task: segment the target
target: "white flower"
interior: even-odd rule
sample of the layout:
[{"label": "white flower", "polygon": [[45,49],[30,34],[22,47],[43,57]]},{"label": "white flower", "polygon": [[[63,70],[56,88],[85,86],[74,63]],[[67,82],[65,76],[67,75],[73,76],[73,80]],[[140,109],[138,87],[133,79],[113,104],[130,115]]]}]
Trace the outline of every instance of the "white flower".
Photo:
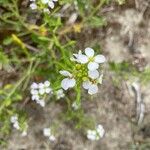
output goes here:
[{"label": "white flower", "polygon": [[37,104],[38,104],[42,107],[45,107],[45,101],[41,99],[42,100],[36,100]]},{"label": "white flower", "polygon": [[80,52],[79,50],[78,54],[73,54],[74,57],[71,58],[72,61],[75,61],[79,63],[84,64],[88,63],[88,69],[90,70],[94,70],[98,69],[100,63],[104,63],[106,60],[106,58],[102,55],[98,55],[94,56],[94,52],[95,53],[93,49],[91,48],[86,48],[85,50],[85,54],[87,55],[82,54],[81,50]]},{"label": "white flower", "polygon": [[56,95],[57,99],[63,98],[65,96],[63,90],[62,89],[58,89],[60,90],[56,91]]},{"label": "white flower", "polygon": [[89,70],[88,72],[88,76],[92,79],[97,79],[99,76],[99,72],[96,70],[91,70],[93,71]]},{"label": "white flower", "polygon": [[30,7],[32,10],[36,10],[37,9],[37,5],[35,3],[31,3],[30,6]]},{"label": "white flower", "polygon": [[97,83],[93,83],[87,80],[88,81],[84,81],[82,85],[84,89],[87,89],[89,94],[92,95],[97,93],[98,92],[98,88]]},{"label": "white flower", "polygon": [[63,70],[59,72],[61,73],[59,74],[61,74],[66,77],[68,78],[63,79],[61,83],[61,87],[65,90],[68,90],[68,88],[71,88],[75,86],[76,82],[76,81],[73,77],[73,76],[70,72]]},{"label": "white flower", "polygon": [[11,123],[14,123],[18,121],[18,116],[16,115],[13,116],[12,115],[10,119]]},{"label": "white flower", "polygon": [[52,89],[50,87],[50,82],[48,81],[43,82],[45,83],[39,83],[39,93],[42,95],[46,93],[48,94],[48,93],[52,92]]},{"label": "white flower", "polygon": [[48,8],[44,8],[43,11],[44,12],[49,14],[50,12]]},{"label": "white flower", "polygon": [[38,90],[34,89],[31,89],[31,94],[34,95],[38,95]]},{"label": "white flower", "polygon": [[40,99],[38,98],[40,98],[38,94],[36,95],[32,95],[31,99],[36,101]]},{"label": "white flower", "polygon": [[[15,115],[11,117],[10,120],[13,125],[14,128],[18,130],[21,130],[21,128],[19,124],[18,117],[19,116]],[[27,135],[27,131],[25,130],[21,133],[21,137],[22,135],[23,137]]]},{"label": "white flower", "polygon": [[51,134],[51,129],[49,128],[44,128],[43,131],[44,136],[49,137]]},{"label": "white flower", "polygon": [[53,142],[54,141],[56,140],[55,136],[51,133],[51,129],[49,128],[44,128],[43,131],[44,136],[49,138],[49,140]]},{"label": "white flower", "polygon": [[52,9],[53,9],[55,5],[53,1],[49,1],[48,4],[48,6]]},{"label": "white flower", "polygon": [[50,82],[49,81],[45,81],[44,83],[45,93],[47,93],[47,94],[53,91],[52,90],[49,86],[50,86]]},{"label": "white flower", "polygon": [[38,84],[39,92],[42,96],[45,92],[44,88],[44,84],[42,83],[40,83]]},{"label": "white flower", "polygon": [[32,96],[32,98],[30,99],[35,100],[39,100],[39,93],[37,87],[39,85],[35,86],[37,84],[32,84],[31,87],[31,91],[30,92]]},{"label": "white flower", "polygon": [[27,136],[27,131],[23,131],[21,135],[22,136],[24,137]]},{"label": "white flower", "polygon": [[83,82],[82,86],[83,86],[84,89],[88,90],[88,93],[91,95],[96,94],[98,91],[98,85],[96,84],[100,83],[101,85],[102,81],[103,74],[99,76],[98,77],[99,73],[98,74],[97,70],[93,71],[89,71],[88,73],[90,78],[94,80],[92,81],[88,80]]},{"label": "white flower", "polygon": [[88,130],[87,133],[87,138],[92,141],[98,140],[104,136],[105,132],[105,131],[102,125],[99,124],[96,128],[95,130]]},{"label": "white flower", "polygon": [[79,50],[78,54],[73,54],[73,57],[70,58],[71,61],[75,61],[79,63],[84,64],[88,62],[88,59],[86,55],[82,54],[81,50]]},{"label": "white flower", "polygon": [[87,138],[92,141],[96,140],[97,136],[96,131],[94,130],[88,130],[87,133]]},{"label": "white flower", "polygon": [[90,70],[94,70],[98,69],[100,63],[104,63],[106,60],[106,58],[102,55],[98,55],[94,56],[94,50],[91,48],[86,48],[85,51],[85,53],[88,59],[88,69]]},{"label": "white flower", "polygon": [[41,2],[44,4],[48,4],[48,6],[52,9],[53,9],[55,5],[54,2],[57,2],[59,0],[42,0]]},{"label": "white flower", "polygon": [[20,127],[18,121],[14,123],[13,126],[15,128],[18,130],[20,129]]},{"label": "white flower", "polygon": [[100,123],[97,127],[96,131],[97,131],[99,136],[102,138],[104,136],[105,132],[105,131],[102,125]]},{"label": "white flower", "polygon": [[54,6],[54,2],[57,2],[59,0],[49,0],[48,4],[50,8],[52,8],[53,10]]},{"label": "white flower", "polygon": [[15,115],[11,117],[10,120],[13,125],[13,127],[17,129],[18,131],[20,128],[18,120],[18,117],[19,116]]},{"label": "white flower", "polygon": [[49,140],[53,142],[54,141],[56,140],[55,136],[53,135],[52,134],[49,138]]},{"label": "white flower", "polygon": [[31,84],[31,89],[38,89],[38,84],[34,82]]},{"label": "white flower", "polygon": [[79,103],[78,105],[77,102],[73,102],[72,105],[72,106],[74,110],[78,110],[80,107]]},{"label": "white flower", "polygon": [[52,88],[50,86],[50,82],[48,81],[43,82],[45,83],[40,83],[38,84],[34,82],[35,83],[32,83],[31,87],[31,91],[30,92],[32,96],[32,98],[31,99],[36,101],[36,103],[37,103],[43,107],[45,107],[45,102],[43,98],[45,97],[43,96],[46,92],[46,94],[52,93]]},{"label": "white flower", "polygon": [[[43,10],[43,12],[50,13],[49,8],[53,9],[55,6],[55,2],[59,1],[57,0],[40,0],[44,7],[42,8]],[[37,9],[39,7],[40,9],[40,3],[39,5],[38,1],[34,0],[31,0],[29,1],[33,3],[30,4],[30,8],[33,10]]]}]

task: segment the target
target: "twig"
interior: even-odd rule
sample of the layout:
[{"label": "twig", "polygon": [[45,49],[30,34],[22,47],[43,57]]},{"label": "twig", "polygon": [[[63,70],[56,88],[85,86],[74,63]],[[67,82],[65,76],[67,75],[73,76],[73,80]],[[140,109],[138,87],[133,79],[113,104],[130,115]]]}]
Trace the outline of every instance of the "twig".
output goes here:
[{"label": "twig", "polygon": [[26,43],[24,43],[26,47],[27,48],[32,51],[36,52],[40,52],[38,51],[40,50]]},{"label": "twig", "polygon": [[143,102],[143,98],[142,100],[141,95],[140,84],[136,82],[135,81],[132,85],[133,88],[136,96],[136,114],[138,122],[138,124],[139,126],[142,122],[144,117],[145,109],[145,104]]}]

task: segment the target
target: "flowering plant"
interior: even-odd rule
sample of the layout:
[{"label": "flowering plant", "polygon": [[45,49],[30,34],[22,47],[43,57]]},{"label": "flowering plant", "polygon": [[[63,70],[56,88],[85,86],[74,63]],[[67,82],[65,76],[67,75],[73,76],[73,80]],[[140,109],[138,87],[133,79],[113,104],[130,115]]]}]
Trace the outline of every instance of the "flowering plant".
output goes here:
[{"label": "flowering plant", "polygon": [[[75,47],[76,40],[68,39],[68,33],[76,32],[80,33],[82,28],[87,27],[99,27],[105,24],[105,20],[100,17],[93,18],[96,12],[105,2],[100,2],[96,10],[94,8],[95,3],[89,0],[77,1],[79,0],[72,0],[68,1],[64,0],[59,1],[57,0],[30,0],[26,2],[11,0],[1,0],[2,9],[4,9],[0,17],[3,25],[12,29],[8,36],[4,37],[2,44],[0,47],[0,68],[8,73],[15,74],[13,79],[7,81],[5,86],[4,84],[0,90],[0,116],[0,120],[2,135],[8,134],[12,127],[16,130],[21,132],[22,136],[28,136],[30,124],[30,119],[28,119],[28,112],[25,106],[34,106],[34,108],[40,106],[39,109],[45,109],[51,101],[59,103],[67,104],[67,109],[65,111],[66,120],[77,120],[75,127],[80,129],[86,121],[84,114],[84,111],[82,107],[82,92],[88,93],[90,96],[98,93],[98,86],[102,84],[103,74],[102,64],[107,60],[103,55],[98,54],[98,48],[87,48],[83,51],[79,51],[72,54],[71,50]],[[57,137],[52,129],[52,125],[51,123],[50,128],[45,127],[42,134],[52,141],[56,141]],[[67,9],[70,14],[70,11],[75,11],[74,15],[66,15]],[[82,21],[78,24],[77,22],[80,17]],[[10,54],[6,53],[10,50]],[[26,7],[30,8],[25,10]],[[85,134],[89,134],[86,131]]]},{"label": "flowering plant", "polygon": [[79,50],[78,54],[72,54],[74,55],[70,58],[72,66],[73,69],[68,68],[68,70],[60,70],[59,72],[62,76],[66,77],[61,81],[61,85],[60,89],[56,90],[56,91],[50,87],[50,82],[48,81],[43,82],[45,83],[40,83],[38,84],[34,82],[31,86],[31,90],[32,100],[36,101],[39,104],[43,107],[45,106],[45,102],[44,99],[46,98],[46,94],[53,95],[53,91],[55,93],[57,98],[61,98],[65,96],[63,90],[66,91],[71,88],[75,88],[77,92],[77,95],[76,102],[73,103],[73,105],[76,109],[79,108],[81,100],[81,87],[82,87],[89,92],[87,93],[90,95],[96,94],[98,91],[98,84],[101,84],[102,82],[103,73],[98,70],[100,66],[100,64],[104,63],[106,60],[106,58],[102,55],[98,55],[94,56],[94,50],[91,48],[86,48],[85,50],[85,54],[84,54],[80,51]]}]

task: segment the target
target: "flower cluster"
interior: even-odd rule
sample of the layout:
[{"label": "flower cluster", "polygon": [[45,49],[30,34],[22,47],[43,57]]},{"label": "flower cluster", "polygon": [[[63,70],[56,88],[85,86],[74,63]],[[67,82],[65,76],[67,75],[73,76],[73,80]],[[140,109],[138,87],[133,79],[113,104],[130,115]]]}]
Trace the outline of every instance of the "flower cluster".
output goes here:
[{"label": "flower cluster", "polygon": [[46,94],[52,94],[53,92],[52,88],[50,86],[50,82],[48,81],[43,82],[45,83],[40,83],[38,84],[34,82],[35,83],[32,83],[31,87],[31,91],[30,92],[32,96],[32,100],[35,101],[37,102],[35,103],[37,103],[43,107],[45,106],[45,99],[44,101]]},{"label": "flower cluster", "polygon": [[55,6],[55,2],[59,1],[57,0],[30,0],[31,4],[30,3],[30,8],[33,10],[39,10],[37,9],[44,11],[42,12],[50,13],[50,10],[48,9],[53,9]]},{"label": "flower cluster", "polygon": [[56,140],[55,136],[51,133],[51,129],[49,128],[44,128],[43,131],[44,136],[49,138],[49,140],[53,142],[54,141]]},{"label": "flower cluster", "polygon": [[63,98],[65,95],[63,91],[63,89],[60,89],[56,91],[56,98],[59,99]]},{"label": "flower cluster", "polygon": [[88,130],[87,133],[87,138],[92,141],[98,140],[104,136],[105,132],[105,131],[102,125],[100,123],[96,128],[95,130]]},{"label": "flower cluster", "polygon": [[61,69],[60,74],[66,77],[61,81],[61,86],[64,90],[68,90],[70,88],[74,87],[77,83],[82,82],[82,85],[84,89],[88,90],[88,93],[91,95],[96,94],[98,91],[98,84],[101,84],[102,82],[102,80],[103,74],[98,71],[99,66],[100,64],[105,62],[106,60],[106,58],[102,55],[98,55],[94,56],[95,51],[91,48],[86,48],[85,50],[85,54],[84,54],[80,51],[79,50],[78,54],[73,54],[73,57],[71,57],[71,61],[73,61],[77,63],[74,70],[73,70],[71,74],[70,72],[66,70],[62,70]]},{"label": "flower cluster", "polygon": [[[13,115],[15,116],[11,116],[10,121],[12,123],[14,128],[18,130],[21,130],[21,128],[19,124],[18,117],[17,115]],[[26,134],[28,133],[24,130],[21,135],[24,136],[28,135]]]}]

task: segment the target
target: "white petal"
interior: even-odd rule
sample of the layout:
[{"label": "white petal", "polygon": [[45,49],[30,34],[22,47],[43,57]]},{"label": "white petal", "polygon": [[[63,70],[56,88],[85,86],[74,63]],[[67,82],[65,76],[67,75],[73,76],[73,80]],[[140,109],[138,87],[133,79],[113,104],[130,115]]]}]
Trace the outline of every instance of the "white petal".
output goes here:
[{"label": "white petal", "polygon": [[99,124],[97,127],[97,131],[100,137],[103,137],[105,133],[105,131],[102,125]]},{"label": "white petal", "polygon": [[53,136],[55,135],[51,135],[49,138],[50,142],[51,140],[52,142],[56,140],[57,139]]},{"label": "white petal", "polygon": [[50,12],[48,8],[44,8],[43,11],[44,12],[49,14]]},{"label": "white petal", "polygon": [[65,90],[67,90],[69,88],[68,85],[68,80],[70,79],[66,78],[64,79],[63,79],[61,83],[61,87]]},{"label": "white petal", "polygon": [[45,89],[44,88],[42,89],[43,88],[39,89],[39,93],[42,95],[45,93]]},{"label": "white petal", "polygon": [[35,3],[31,3],[30,6],[31,9],[33,10],[37,9],[37,5]]},{"label": "white petal", "polygon": [[24,137],[27,136],[27,131],[23,131],[21,135],[22,136]]},{"label": "white petal", "polygon": [[38,91],[34,89],[32,89],[31,92],[32,95],[37,95],[38,93]]},{"label": "white petal", "polygon": [[74,78],[70,79],[68,81],[68,87],[71,88],[75,86],[76,82]]},{"label": "white petal", "polygon": [[44,128],[43,131],[44,136],[49,137],[51,134],[51,129],[49,128]]},{"label": "white petal", "polygon": [[72,79],[66,78],[64,79],[63,79],[61,83],[61,87],[65,90],[67,90],[69,88],[74,87],[76,82],[75,79]]},{"label": "white petal", "polygon": [[31,89],[37,89],[38,88],[38,84],[34,82],[33,82],[31,86]]},{"label": "white petal", "polygon": [[50,82],[49,81],[45,81],[44,84],[45,87],[49,87],[50,86]]},{"label": "white petal", "polygon": [[96,140],[96,131],[94,130],[88,130],[87,133],[87,138],[92,141]]},{"label": "white petal", "polygon": [[77,60],[79,63],[84,64],[88,62],[88,57],[86,55],[80,54],[79,56],[78,54]]},{"label": "white petal", "polygon": [[82,85],[84,89],[89,89],[89,88],[91,84],[91,82],[89,81],[85,81],[85,83],[84,81]]},{"label": "white petal", "polygon": [[44,4],[46,4],[50,1],[48,0],[42,0],[40,1]]},{"label": "white petal", "polygon": [[13,125],[13,127],[17,129],[18,131],[20,128],[18,121],[17,123],[16,121]]},{"label": "white petal", "polygon": [[52,90],[51,88],[46,88],[45,91],[48,95]]},{"label": "white petal", "polygon": [[78,54],[73,54],[73,58],[72,56],[71,61],[76,61],[76,62],[84,64],[88,62],[88,57],[85,55],[83,55],[81,50],[79,50]]},{"label": "white petal", "polygon": [[12,116],[10,119],[11,123],[14,123],[18,121],[18,116],[16,115]]},{"label": "white petal", "polygon": [[94,62],[89,62],[88,67],[88,69],[92,71],[93,70],[94,70],[98,69],[99,65],[98,63]]},{"label": "white petal", "polygon": [[74,103],[73,101],[72,106],[74,110],[78,110],[80,107],[80,105],[75,102]]},{"label": "white petal", "polygon": [[74,55],[77,59],[78,55],[81,55],[82,53],[82,51],[80,49],[79,52],[76,54],[77,53],[73,53],[73,57]]},{"label": "white petal", "polygon": [[97,79],[99,76],[99,72],[96,70],[92,70],[94,71],[88,71],[88,76],[92,79]]},{"label": "white petal", "polygon": [[33,95],[31,99],[34,100],[39,100],[39,95]]},{"label": "white petal", "polygon": [[92,84],[88,90],[88,93],[91,95],[96,94],[98,91],[98,86],[94,84]]},{"label": "white petal", "polygon": [[39,100],[38,103],[39,104],[43,107],[45,107],[45,101],[43,100]]},{"label": "white petal", "polygon": [[59,71],[60,74],[67,77],[72,77],[72,74],[69,72],[65,70],[63,70]]},{"label": "white petal", "polygon": [[61,89],[57,91],[56,90],[56,95],[57,99],[63,98],[65,96],[62,89]]},{"label": "white petal", "polygon": [[101,55],[96,55],[98,56],[95,56],[94,60],[96,61],[94,62],[100,63],[104,63],[106,60],[105,56]]},{"label": "white petal", "polygon": [[48,5],[52,10],[54,7],[54,2],[50,1],[49,0]]},{"label": "white petal", "polygon": [[44,84],[43,83],[39,83],[38,86],[39,90],[40,89],[44,88]]},{"label": "white petal", "polygon": [[102,84],[103,80],[103,75],[102,73],[98,79],[98,83],[101,84]]},{"label": "white petal", "polygon": [[85,50],[85,54],[89,57],[93,57],[94,55],[94,50],[91,48],[86,48]]}]

